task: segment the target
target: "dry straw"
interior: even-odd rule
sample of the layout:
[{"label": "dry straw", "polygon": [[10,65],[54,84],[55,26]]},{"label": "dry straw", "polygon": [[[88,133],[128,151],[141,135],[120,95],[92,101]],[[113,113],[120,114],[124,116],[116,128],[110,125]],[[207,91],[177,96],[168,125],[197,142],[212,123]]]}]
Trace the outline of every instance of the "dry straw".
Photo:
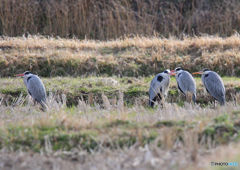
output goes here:
[{"label": "dry straw", "polygon": [[[1,116],[0,127],[2,134],[1,142],[3,146],[10,144],[4,141],[21,143],[21,146],[33,143],[20,141],[28,138],[33,131],[34,141],[41,140],[36,137],[40,134],[40,130],[44,130],[43,145],[39,144],[44,150],[40,150],[40,154],[32,151],[30,152],[20,149],[15,153],[12,146],[9,151],[5,146],[0,153],[0,158],[3,166],[9,165],[25,167],[29,166],[31,169],[35,169],[39,166],[49,168],[49,161],[55,167],[60,166],[69,169],[90,169],[93,167],[99,169],[103,167],[110,170],[114,167],[124,167],[120,169],[160,169],[173,169],[177,167],[180,169],[185,169],[192,166],[192,169],[205,169],[210,166],[210,161],[217,158],[227,161],[231,161],[239,157],[239,144],[221,145],[214,142],[212,137],[203,133],[204,130],[217,128],[216,134],[221,131],[219,127],[225,132],[222,136],[233,135],[228,140],[236,140],[238,136],[237,130],[234,130],[235,135],[226,132],[237,126],[236,117],[237,111],[240,107],[233,102],[227,102],[226,105],[220,108],[213,109],[208,106],[202,108],[197,105],[191,107],[180,107],[172,103],[166,103],[167,107],[154,109],[150,109],[138,105],[130,107],[125,107],[123,93],[119,92],[118,111],[116,115],[116,108],[110,106],[109,102],[106,95],[102,94],[102,98],[108,108],[100,108],[97,106],[90,107],[89,103],[84,102],[82,98],[79,102],[78,107],[64,108],[65,95],[56,95],[52,93],[48,97],[48,101],[51,108],[46,112],[41,111],[31,104],[21,105],[26,99],[21,96],[16,101],[14,105],[0,105]],[[98,142],[97,149],[90,149],[91,155],[82,148],[84,145],[93,144],[84,137],[93,136],[94,142]],[[66,146],[71,147],[68,151],[63,148],[57,151],[53,148],[60,138],[66,141]],[[72,145],[77,138],[74,134],[83,133],[84,135],[80,140],[86,140],[83,144]],[[113,141],[119,138],[123,140],[126,147],[121,148],[118,142],[115,146]],[[127,138],[131,141],[134,137],[137,141],[128,146],[128,142],[124,142]],[[144,143],[149,135],[156,135],[156,138],[150,138],[148,143]],[[55,135],[60,134],[66,130],[66,139],[64,135],[57,138]],[[232,126],[228,126],[229,121],[234,121]],[[227,115],[227,121],[221,120]],[[94,129],[96,133],[89,133]],[[217,121],[223,121],[220,123],[215,124]],[[12,127],[15,131],[10,131]],[[20,133],[15,133],[19,130]],[[33,144],[34,148],[37,146]]]}]

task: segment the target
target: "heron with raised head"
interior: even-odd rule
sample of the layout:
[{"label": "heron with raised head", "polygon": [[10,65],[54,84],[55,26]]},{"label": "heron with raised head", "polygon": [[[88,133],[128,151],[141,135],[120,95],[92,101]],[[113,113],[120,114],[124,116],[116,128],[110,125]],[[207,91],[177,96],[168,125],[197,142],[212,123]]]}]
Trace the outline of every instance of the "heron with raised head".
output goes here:
[{"label": "heron with raised head", "polygon": [[169,89],[170,81],[170,76],[171,74],[169,69],[168,69],[163,72],[158,74],[152,79],[149,90],[149,103],[150,107],[153,107],[156,100],[162,100],[162,98],[167,96],[167,93]]},{"label": "heron with raised head", "polygon": [[187,71],[183,70],[181,67],[177,67],[176,69],[171,71],[172,74],[176,76],[175,77],[177,82],[178,88],[186,97],[187,93],[187,92],[191,92],[192,94],[192,100],[195,104],[196,100],[196,83],[194,79],[191,74]]},{"label": "heron with raised head", "polygon": [[33,74],[29,71],[26,71],[22,74],[18,74],[14,76],[22,76],[23,78],[24,83],[30,95],[34,100],[34,105],[36,101],[37,102],[40,103],[43,108],[45,109],[47,108],[46,97],[46,93],[44,85],[40,78],[37,75]]},{"label": "heron with raised head", "polygon": [[206,88],[207,92],[212,96],[213,96],[214,100],[214,108],[215,106],[215,100],[217,100],[221,106],[225,105],[225,89],[224,84],[221,78],[217,73],[206,68],[202,69],[204,70],[197,72],[191,74],[202,74],[201,79],[205,88]]}]

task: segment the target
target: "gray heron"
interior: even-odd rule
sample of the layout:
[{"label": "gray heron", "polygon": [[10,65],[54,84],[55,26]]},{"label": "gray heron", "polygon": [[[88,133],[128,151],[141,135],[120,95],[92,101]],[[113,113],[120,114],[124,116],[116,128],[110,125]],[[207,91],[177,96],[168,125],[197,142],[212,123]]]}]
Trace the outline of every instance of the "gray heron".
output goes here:
[{"label": "gray heron", "polygon": [[206,68],[201,71],[193,73],[191,74],[202,74],[201,78],[204,86],[209,94],[214,97],[214,107],[215,105],[215,100],[217,100],[218,101],[220,105],[225,105],[225,88],[223,82],[221,78],[217,73]]},{"label": "gray heron", "polygon": [[168,69],[163,72],[158,74],[152,79],[149,90],[149,103],[150,107],[152,107],[154,106],[154,102],[158,99],[159,100],[161,100],[163,96],[166,96],[169,88],[170,80],[170,76],[171,74],[169,69]]},{"label": "gray heron", "polygon": [[195,104],[196,100],[196,83],[194,79],[191,74],[187,71],[183,70],[181,67],[177,67],[176,69],[171,71],[172,74],[176,76],[175,77],[177,82],[178,88],[186,97],[187,93],[187,92],[191,92],[192,94],[192,100]]},{"label": "gray heron", "polygon": [[37,102],[40,103],[43,108],[45,109],[47,108],[46,97],[46,93],[44,85],[40,78],[37,75],[33,74],[29,71],[26,71],[22,74],[18,74],[14,76],[19,76],[23,77],[23,80],[26,87],[30,95],[34,100],[34,105],[36,101]]}]

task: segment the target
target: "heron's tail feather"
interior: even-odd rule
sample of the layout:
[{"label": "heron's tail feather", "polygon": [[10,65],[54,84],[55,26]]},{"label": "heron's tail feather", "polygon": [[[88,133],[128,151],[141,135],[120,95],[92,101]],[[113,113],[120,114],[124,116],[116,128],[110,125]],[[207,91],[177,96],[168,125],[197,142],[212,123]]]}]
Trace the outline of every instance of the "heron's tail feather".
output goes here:
[{"label": "heron's tail feather", "polygon": [[40,102],[39,102],[42,107],[43,110],[45,111],[49,109],[49,107],[46,101],[46,100],[47,99],[43,100]]},{"label": "heron's tail feather", "polygon": [[188,103],[194,102],[193,103],[197,102],[196,101],[196,94],[195,93],[190,91],[186,91],[186,96],[185,94],[186,100]]},{"label": "heron's tail feather", "polygon": [[221,97],[218,101],[221,106],[224,106],[225,104],[225,97]]},{"label": "heron's tail feather", "polygon": [[195,92],[192,96],[192,99],[195,104],[196,102],[196,96]]}]

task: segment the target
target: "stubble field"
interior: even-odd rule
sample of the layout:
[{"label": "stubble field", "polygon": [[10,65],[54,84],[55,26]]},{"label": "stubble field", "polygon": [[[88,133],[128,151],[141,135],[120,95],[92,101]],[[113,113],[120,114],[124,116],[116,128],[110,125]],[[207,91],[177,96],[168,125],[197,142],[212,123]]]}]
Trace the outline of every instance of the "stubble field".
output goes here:
[{"label": "stubble field", "polygon": [[[236,35],[225,39],[218,37],[204,37],[186,38],[182,40],[172,38],[168,39],[153,37],[127,37],[117,40],[101,42],[102,41],[52,38],[34,36],[14,38],[8,37],[2,37],[0,43],[0,61],[1,69],[0,90],[0,110],[1,114],[0,127],[0,168],[7,169],[128,169],[215,169],[209,165],[211,161],[222,162],[238,162],[240,158],[239,150],[240,110],[240,96],[238,92],[240,87],[239,70],[239,37]],[[194,76],[197,83],[197,105],[186,103],[183,95],[178,92],[175,78],[171,78],[170,89],[163,108],[159,107],[152,109],[148,107],[148,91],[151,80],[155,74],[167,68],[173,69],[177,66],[181,66],[191,72],[207,67],[218,72],[222,77],[225,85],[227,102],[226,106],[213,108],[212,99],[204,90],[199,76]],[[21,78],[14,78],[14,74],[21,73],[25,70],[29,70],[41,76],[48,94],[49,110],[45,112],[41,111],[39,106],[34,106]]]}]

